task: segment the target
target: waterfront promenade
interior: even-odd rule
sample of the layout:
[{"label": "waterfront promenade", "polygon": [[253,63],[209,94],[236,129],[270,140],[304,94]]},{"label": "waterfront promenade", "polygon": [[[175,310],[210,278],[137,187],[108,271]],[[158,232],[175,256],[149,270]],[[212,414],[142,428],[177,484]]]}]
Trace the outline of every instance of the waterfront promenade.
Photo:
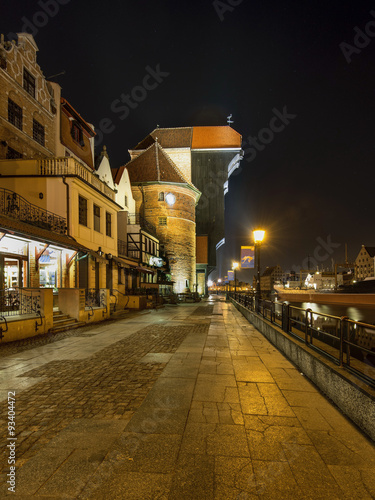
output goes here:
[{"label": "waterfront promenade", "polygon": [[[123,319],[103,323],[72,332],[55,342],[34,341],[17,348],[0,349],[1,465],[0,497],[55,499],[249,500],[256,499],[375,499],[375,447],[341,413],[224,298],[216,297],[200,303],[170,306],[154,311],[131,314]],[[15,494],[7,491],[9,447],[7,423],[7,391],[15,392],[16,455]]]}]

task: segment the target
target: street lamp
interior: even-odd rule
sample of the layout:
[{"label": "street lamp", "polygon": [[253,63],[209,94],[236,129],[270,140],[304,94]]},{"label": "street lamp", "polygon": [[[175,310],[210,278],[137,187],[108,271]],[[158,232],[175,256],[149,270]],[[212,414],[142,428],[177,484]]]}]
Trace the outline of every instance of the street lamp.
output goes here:
[{"label": "street lamp", "polygon": [[219,278],[218,281],[218,293],[217,291],[218,295],[220,291],[221,293],[221,287],[220,289],[222,280]]},{"label": "street lamp", "polygon": [[260,250],[261,244],[264,238],[265,232],[264,230],[258,229],[253,231],[253,235],[254,239],[256,255],[257,265],[257,275],[256,292],[256,296],[257,312],[258,310],[259,302],[261,295],[260,272]]},{"label": "street lamp", "polygon": [[233,262],[232,267],[232,268],[234,272],[234,291],[236,294],[236,269],[238,268],[239,264],[237,262]]}]

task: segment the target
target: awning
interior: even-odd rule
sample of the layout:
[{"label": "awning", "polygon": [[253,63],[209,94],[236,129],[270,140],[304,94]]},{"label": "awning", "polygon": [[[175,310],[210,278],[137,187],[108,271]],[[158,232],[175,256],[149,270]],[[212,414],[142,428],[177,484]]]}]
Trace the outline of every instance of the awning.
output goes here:
[{"label": "awning", "polygon": [[129,259],[125,259],[120,257],[113,256],[113,260],[118,263],[121,267],[128,269],[136,269],[138,265],[138,261],[136,260],[133,261]]},{"label": "awning", "polygon": [[150,274],[154,274],[155,272],[155,271],[139,266],[136,269],[137,271]]}]

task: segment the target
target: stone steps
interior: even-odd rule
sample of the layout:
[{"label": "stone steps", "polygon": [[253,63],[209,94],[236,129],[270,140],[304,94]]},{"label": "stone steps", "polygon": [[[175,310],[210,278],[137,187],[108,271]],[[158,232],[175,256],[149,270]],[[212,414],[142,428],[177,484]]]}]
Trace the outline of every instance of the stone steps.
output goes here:
[{"label": "stone steps", "polygon": [[64,314],[60,311],[53,311],[53,325],[51,329],[50,327],[49,333],[55,333],[60,332],[65,330],[78,328],[86,325],[86,322],[80,322],[76,319],[72,318],[68,315]]}]

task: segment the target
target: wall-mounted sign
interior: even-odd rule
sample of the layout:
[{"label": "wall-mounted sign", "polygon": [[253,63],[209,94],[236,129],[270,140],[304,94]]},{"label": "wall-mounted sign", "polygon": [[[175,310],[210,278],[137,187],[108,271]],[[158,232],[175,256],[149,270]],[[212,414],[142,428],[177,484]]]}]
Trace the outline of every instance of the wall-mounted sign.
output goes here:
[{"label": "wall-mounted sign", "polygon": [[149,260],[149,265],[158,267],[162,267],[163,263],[163,262],[162,258],[151,256]]}]

